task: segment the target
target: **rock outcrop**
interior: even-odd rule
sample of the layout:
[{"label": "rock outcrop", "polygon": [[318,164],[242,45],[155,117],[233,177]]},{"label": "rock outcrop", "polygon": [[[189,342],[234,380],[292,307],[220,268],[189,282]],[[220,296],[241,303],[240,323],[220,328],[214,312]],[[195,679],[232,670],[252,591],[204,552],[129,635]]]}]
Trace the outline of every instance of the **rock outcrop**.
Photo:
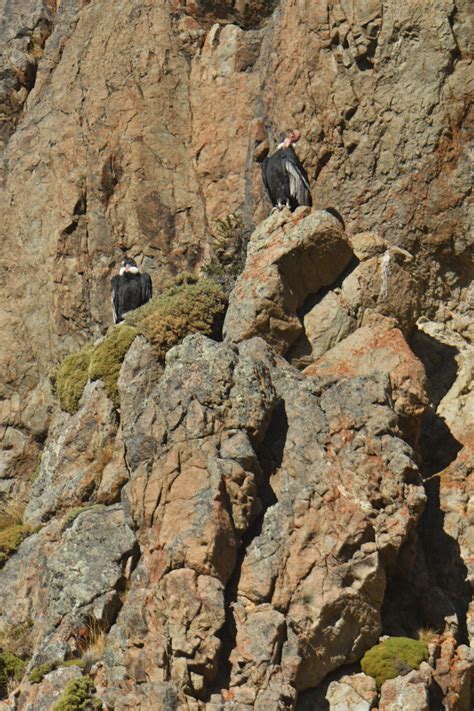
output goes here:
[{"label": "rock outcrop", "polygon": [[[457,309],[469,270],[469,239],[466,229],[469,182],[467,157],[472,40],[468,1],[437,0],[426,13],[418,3],[366,2],[296,3],[292,0],[276,2],[150,2],[117,0],[100,3],[71,0],[28,0],[19,10],[5,0],[1,4],[2,100],[5,118],[3,164],[4,188],[0,202],[2,239],[0,328],[9,335],[2,350],[2,424],[16,429],[8,435],[20,458],[21,444],[13,441],[31,429],[23,414],[32,397],[37,409],[47,396],[46,376],[57,359],[110,324],[109,277],[123,250],[129,250],[159,282],[165,274],[201,264],[215,219],[239,210],[249,228],[261,221],[270,209],[263,196],[259,162],[282,128],[296,123],[304,135],[299,151],[308,169],[317,208],[337,207],[351,232],[377,230],[388,243],[407,249],[417,258],[411,279],[419,283],[416,319],[422,311],[435,315],[439,297]],[[43,428],[47,427],[48,411],[44,409]],[[27,454],[33,470],[35,453]]]},{"label": "rock outcrop", "polygon": [[[2,333],[0,409],[0,711],[40,711],[55,707],[67,683],[82,680],[108,710],[220,711],[417,709],[469,711],[473,700],[472,513],[473,438],[472,243],[467,229],[469,108],[472,37],[468,0],[434,0],[429,11],[417,2],[256,0],[102,0],[28,0],[20,6],[0,0],[0,101],[2,109],[0,323]],[[133,339],[120,371],[117,400],[113,403],[100,380],[86,385],[76,414],[61,412],[53,387],[57,362],[89,339],[102,336],[111,322],[108,281],[124,251],[150,272],[157,292],[168,275],[210,267],[218,217],[223,240],[247,245],[247,260],[231,294],[221,342],[191,334],[167,353],[165,365],[143,335]],[[271,213],[261,182],[260,164],[284,128],[297,125],[303,136],[297,150],[309,173],[315,208]],[[383,635],[427,636],[429,660],[380,686],[360,671],[360,658]],[[10,654],[22,659],[17,676],[4,665]]]}]

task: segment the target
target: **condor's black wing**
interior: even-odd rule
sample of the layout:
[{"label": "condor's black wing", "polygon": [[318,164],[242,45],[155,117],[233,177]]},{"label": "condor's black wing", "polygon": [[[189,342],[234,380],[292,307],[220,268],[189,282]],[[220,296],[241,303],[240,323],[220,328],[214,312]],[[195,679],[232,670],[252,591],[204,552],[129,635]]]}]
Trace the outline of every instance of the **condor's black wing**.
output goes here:
[{"label": "condor's black wing", "polygon": [[308,177],[305,169],[292,147],[284,151],[284,164],[289,180],[290,195],[296,201],[299,206],[303,205],[312,206],[312,198],[309,185]]},{"label": "condor's black wing", "polygon": [[120,276],[116,275],[111,279],[112,291],[112,305],[114,322],[115,324],[119,323],[122,319],[121,309],[120,307],[119,290]]},{"label": "condor's black wing", "polygon": [[141,301],[142,305],[148,302],[152,297],[152,281],[150,275],[147,273],[143,273],[141,276],[141,283],[142,299]]},{"label": "condor's black wing", "polygon": [[268,195],[273,205],[277,204],[276,203],[275,197],[272,192],[270,185],[269,164],[270,158],[267,156],[262,163],[262,179]]}]

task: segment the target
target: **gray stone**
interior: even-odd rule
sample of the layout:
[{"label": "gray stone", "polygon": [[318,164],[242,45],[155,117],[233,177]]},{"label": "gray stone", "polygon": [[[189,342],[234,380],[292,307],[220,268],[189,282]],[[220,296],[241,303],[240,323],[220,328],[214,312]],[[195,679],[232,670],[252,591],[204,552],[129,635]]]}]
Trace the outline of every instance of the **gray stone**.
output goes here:
[{"label": "gray stone", "polygon": [[361,673],[342,677],[337,681],[330,682],[326,695],[329,704],[329,711],[369,711],[375,706],[378,696],[375,680],[373,678]]},{"label": "gray stone", "polygon": [[[123,447],[120,440],[116,443],[118,424],[113,404],[107,395],[103,385],[98,381],[86,385],[78,411],[73,416],[59,410],[54,416],[46,443],[42,453],[39,471],[31,489],[30,500],[24,515],[25,522],[34,525],[49,519],[53,514],[86,501],[95,501],[107,465],[113,461],[114,472],[109,473],[109,481],[101,487],[101,501],[108,503],[116,497],[116,492],[110,482],[110,477],[118,476],[121,482],[129,478],[123,460]],[[112,492],[109,499],[106,494],[107,490]]]}]

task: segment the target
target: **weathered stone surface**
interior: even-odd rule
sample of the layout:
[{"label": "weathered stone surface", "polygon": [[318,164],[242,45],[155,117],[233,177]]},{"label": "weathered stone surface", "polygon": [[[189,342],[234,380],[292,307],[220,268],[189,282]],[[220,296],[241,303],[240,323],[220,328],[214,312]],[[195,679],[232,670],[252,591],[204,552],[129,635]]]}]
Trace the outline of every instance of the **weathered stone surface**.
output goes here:
[{"label": "weathered stone surface", "polygon": [[326,697],[329,703],[329,711],[363,711],[369,711],[373,708],[378,697],[375,680],[373,678],[361,673],[343,677],[338,681],[334,681],[329,685]]},{"label": "weathered stone surface", "polygon": [[394,679],[386,680],[382,686],[379,704],[379,711],[430,711],[429,697],[426,678],[418,671],[414,670],[403,676],[399,676]]},{"label": "weathered stone surface", "polygon": [[20,420],[30,393],[56,360],[92,335],[99,335],[112,320],[108,302],[110,272],[125,248],[134,253],[159,282],[163,274],[200,264],[213,220],[240,209],[249,230],[268,213],[258,164],[281,130],[296,123],[304,134],[298,150],[309,171],[316,207],[336,206],[352,232],[384,229],[383,239],[407,248],[416,258],[415,271],[423,286],[423,309],[436,310],[432,299],[440,297],[454,309],[461,310],[460,288],[469,267],[469,236],[465,228],[470,185],[467,156],[472,39],[468,1],[436,0],[427,14],[416,3],[383,5],[380,0],[295,5],[291,0],[275,3],[251,2],[222,3],[180,2],[164,5],[139,0],[101,3],[29,0],[18,7],[2,2],[2,94],[9,135],[21,107],[21,119],[4,152],[5,185],[0,206],[3,245],[0,278],[1,300],[0,327],[6,338],[0,364],[4,379],[0,393]]},{"label": "weathered stone surface", "polygon": [[336,380],[342,377],[370,375],[375,372],[386,373],[390,379],[396,411],[406,422],[405,429],[415,445],[416,444],[420,420],[428,404],[426,375],[422,363],[415,357],[398,328],[394,328],[392,321],[381,317],[371,319],[370,325],[364,326],[358,329],[304,371],[305,375]]},{"label": "weathered stone surface", "polygon": [[285,353],[302,331],[297,312],[308,296],[333,283],[350,261],[352,254],[339,221],[332,215],[323,211],[310,213],[309,208],[299,208],[293,215],[287,211],[275,213],[259,226],[251,238],[248,247],[246,265],[231,295],[223,330],[228,340],[239,341],[257,335],[264,337],[278,352]]},{"label": "weathered stone surface", "polygon": [[[165,372],[142,402],[143,408],[125,432],[126,452],[133,450],[130,480],[124,491],[127,505],[137,527],[143,556],[133,576],[126,601],[111,632],[105,659],[110,694],[136,680],[171,681],[188,694],[201,697],[229,664],[230,678],[222,699],[254,708],[294,707],[297,690],[313,686],[331,669],[356,659],[378,638],[386,570],[412,529],[425,501],[410,448],[396,436],[397,418],[391,406],[389,379],[379,374],[346,379],[336,384],[304,378],[258,338],[235,346],[192,335],[168,354]],[[235,636],[227,626],[226,613],[234,618]],[[129,411],[133,412],[133,389],[129,390]],[[135,405],[143,395],[138,388]]]},{"label": "weathered stone surface", "polygon": [[406,262],[412,256],[401,250],[390,248],[380,256],[376,256],[361,262],[348,276],[341,285],[341,293],[347,308],[357,319],[360,324],[366,312],[376,312],[396,319],[397,324],[404,333],[410,333],[420,312],[423,288],[422,283],[413,276],[408,269]]},{"label": "weathered stone surface", "polygon": [[2,109],[2,124],[0,134],[0,148],[3,148],[10,135],[14,130],[23,106],[35,83],[38,61],[43,56],[45,42],[50,34],[57,3],[50,0],[27,0],[20,5],[2,0],[0,7],[1,24],[0,29],[0,63],[2,69],[0,83],[0,105]]},{"label": "weathered stone surface", "polygon": [[142,337],[138,337],[134,341],[126,355],[120,371],[118,386],[120,402],[121,430],[126,439],[127,447],[126,458],[133,468],[143,455],[143,429],[140,435],[137,431],[136,422],[141,417],[144,404],[163,373],[163,367],[158,361],[153,347]]},{"label": "weathered stone surface", "polygon": [[[297,149],[308,170],[316,208],[336,207],[343,217],[360,264],[320,301],[325,323],[312,311],[316,356],[338,344],[356,327],[371,326],[372,311],[391,317],[407,337],[421,313],[461,337],[464,344],[449,342],[443,377],[429,376],[430,411],[447,438],[430,422],[417,457],[428,479],[429,505],[435,514],[423,534],[433,550],[424,613],[433,601],[463,640],[470,629],[466,590],[472,545],[468,479],[472,473],[471,393],[472,300],[468,201],[471,185],[468,155],[473,39],[468,0],[434,0],[428,13],[422,3],[366,0],[309,3],[245,1],[64,0],[0,2],[0,97],[5,145],[1,163],[0,350],[1,494],[24,501],[52,411],[47,375],[58,360],[110,324],[109,278],[125,250],[150,272],[158,289],[163,275],[202,265],[215,219],[239,210],[249,234],[270,210],[260,178],[260,163],[284,128],[297,125],[303,135]],[[354,657],[377,632],[385,578],[413,552],[417,517],[423,502],[411,451],[399,438],[405,423],[393,409],[394,383],[374,373],[308,383],[267,352],[218,347],[184,359],[179,355],[156,403],[152,394],[160,376],[144,352],[137,352],[123,384],[122,433],[114,434],[114,452],[93,495],[97,501],[115,501],[127,472],[121,465],[124,445],[135,484],[125,505],[144,550],[118,623],[110,633],[105,681],[113,703],[155,710],[155,701],[200,711],[291,709],[298,689]],[[5,609],[18,621],[42,612],[49,592],[40,571],[62,546],[57,519],[21,547],[39,539],[44,551],[23,564],[18,552],[9,563]],[[68,445],[51,481],[51,505],[44,489],[37,520],[61,514],[62,501],[88,500],[88,444],[82,452]],[[32,646],[60,656],[75,645],[62,622],[54,638],[36,625]],[[261,335],[287,345],[302,330],[294,309]],[[119,597],[101,581],[112,597],[94,591],[98,608],[114,609]],[[459,698],[469,708],[468,673],[460,666]],[[106,549],[115,534],[78,530],[91,542],[97,533]],[[17,594],[16,562],[31,594]],[[97,440],[106,435],[107,421],[99,421]],[[268,628],[268,644],[251,632]],[[79,552],[67,557],[80,570]],[[79,608],[87,617],[92,600]]]},{"label": "weathered stone surface", "polygon": [[315,298],[306,305],[302,320],[304,331],[287,356],[296,367],[302,369],[343,340],[360,326],[369,323],[379,314],[389,318],[407,335],[411,333],[421,308],[422,284],[414,275],[414,258],[406,250],[390,246],[374,233],[361,233],[350,238],[354,253],[361,261],[348,269],[348,273],[338,281],[338,285],[320,298]]},{"label": "weathered stone surface", "polygon": [[127,565],[134,554],[136,539],[129,527],[125,524],[123,512],[119,505],[82,511],[63,531],[57,519],[40,531],[26,539],[0,572],[0,629],[8,639],[9,629],[33,622],[29,636],[33,653],[32,664],[64,659],[66,655],[81,652],[87,644],[88,635],[93,634],[87,623],[93,619],[106,627],[119,604],[120,587],[129,572]]},{"label": "weathered stone surface", "polygon": [[[125,446],[131,455],[132,476],[125,493],[132,516],[139,527],[144,564],[137,573],[135,592],[128,599],[116,625],[119,631],[123,623],[129,635],[128,620],[139,599],[144,609],[144,622],[135,632],[144,647],[138,653],[128,638],[124,651],[111,653],[110,667],[138,665],[149,674],[160,675],[159,680],[171,679],[198,693],[215,678],[221,643],[217,635],[225,620],[224,588],[235,566],[240,537],[248,530],[261,508],[256,481],[261,474],[252,444],[260,441],[266,429],[274,403],[274,393],[266,368],[240,354],[233,347],[216,343],[197,335],[186,338],[182,345],[169,351],[165,373],[145,402],[140,413],[125,430]],[[159,671],[152,660],[157,654],[161,661]],[[118,630],[112,637],[121,639]],[[133,445],[138,438],[142,446]],[[138,390],[135,407],[141,394]]]},{"label": "weathered stone surface", "polygon": [[463,644],[458,646],[453,638],[447,638],[441,640],[440,656],[436,661],[435,670],[433,674],[434,679],[441,689],[445,700],[446,706],[454,711],[469,711],[472,706],[472,701],[474,689],[474,655],[472,649]]},{"label": "weathered stone surface", "polygon": [[[245,551],[236,598],[244,607],[249,606],[248,616],[256,615],[259,605],[270,601],[277,610],[286,610],[287,640],[283,645],[280,664],[284,678],[292,679],[298,690],[314,686],[331,669],[354,660],[377,638],[380,630],[377,608],[383,594],[385,577],[382,561],[389,564],[423,506],[424,494],[413,478],[415,471],[409,448],[396,437],[388,398],[389,380],[380,376],[349,379],[332,386],[323,386],[321,391],[280,361],[272,371],[272,379],[282,403],[266,443],[270,480],[269,505],[260,531]],[[249,674],[255,683],[253,666],[237,645],[232,654],[234,684],[242,683]],[[271,367],[272,358],[253,341],[242,346]],[[342,579],[348,583],[341,588],[335,581]],[[374,440],[382,431],[380,446]]]},{"label": "weathered stone surface", "polygon": [[73,415],[58,411],[51,425],[48,440],[42,453],[39,470],[32,487],[30,501],[25,511],[24,521],[34,525],[49,519],[54,513],[80,504],[84,501],[110,503],[117,500],[121,486],[129,477],[124,461],[123,444],[117,433],[118,425],[115,409],[102,384],[97,381],[86,386],[78,412]]}]

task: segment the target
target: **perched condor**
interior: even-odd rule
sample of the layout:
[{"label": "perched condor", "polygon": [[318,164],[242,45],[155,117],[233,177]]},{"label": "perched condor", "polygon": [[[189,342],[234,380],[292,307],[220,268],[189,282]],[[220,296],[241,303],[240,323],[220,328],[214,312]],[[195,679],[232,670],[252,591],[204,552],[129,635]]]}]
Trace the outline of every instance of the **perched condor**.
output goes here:
[{"label": "perched condor", "polygon": [[302,164],[296,154],[293,145],[301,138],[301,133],[297,130],[289,130],[281,136],[281,141],[276,150],[270,157],[265,158],[262,165],[262,175],[264,184],[274,208],[281,209],[286,206],[293,211],[299,206],[312,206],[312,199],[307,174]]},{"label": "perched condor", "polygon": [[132,258],[125,257],[121,264],[119,275],[115,275],[112,279],[112,301],[114,320],[115,325],[119,323],[123,320],[124,314],[148,302],[152,296],[152,283],[150,275],[146,273],[140,274],[137,264]]}]

